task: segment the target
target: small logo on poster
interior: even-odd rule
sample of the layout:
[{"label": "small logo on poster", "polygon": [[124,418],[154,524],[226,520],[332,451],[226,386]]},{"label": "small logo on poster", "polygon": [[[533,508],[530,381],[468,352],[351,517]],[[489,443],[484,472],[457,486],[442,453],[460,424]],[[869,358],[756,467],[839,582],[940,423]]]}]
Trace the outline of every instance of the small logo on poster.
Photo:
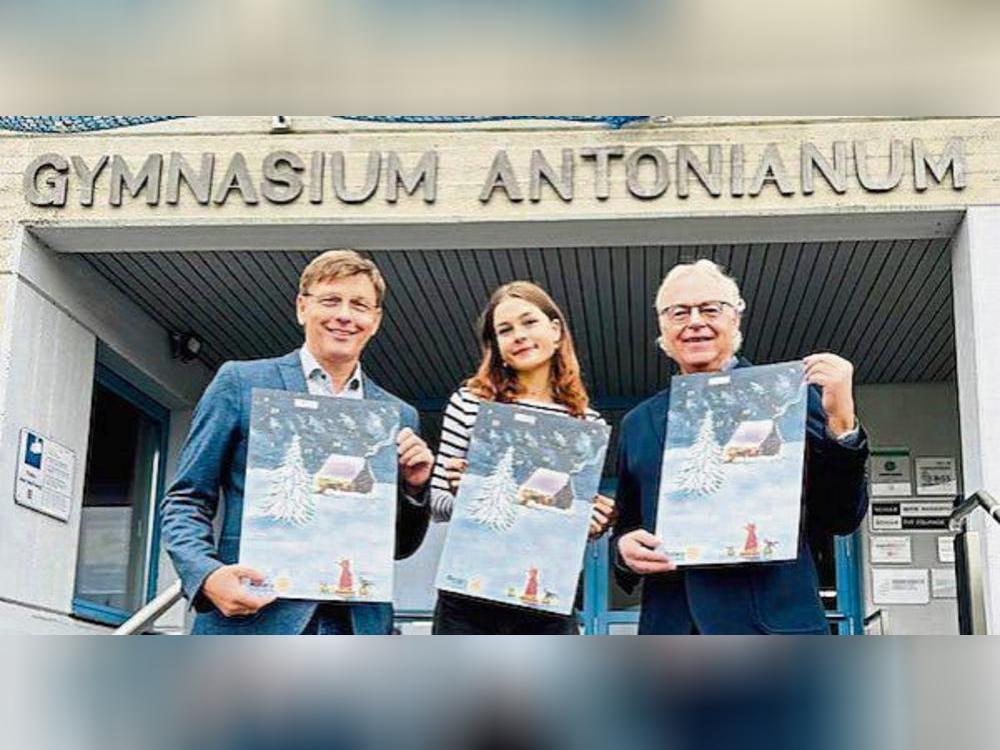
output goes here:
[{"label": "small logo on poster", "polygon": [[44,445],[43,439],[37,436],[32,433],[28,433],[24,459],[24,463],[40,471]]}]

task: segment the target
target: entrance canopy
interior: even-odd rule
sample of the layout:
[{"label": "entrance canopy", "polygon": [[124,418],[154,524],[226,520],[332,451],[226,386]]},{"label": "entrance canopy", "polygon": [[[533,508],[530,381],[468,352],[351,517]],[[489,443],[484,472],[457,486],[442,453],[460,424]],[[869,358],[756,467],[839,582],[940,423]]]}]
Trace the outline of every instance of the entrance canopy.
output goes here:
[{"label": "entrance canopy", "polygon": [[[700,245],[475,249],[380,249],[369,252],[387,279],[386,318],[366,355],[366,368],[382,385],[425,410],[437,410],[456,384],[473,372],[479,359],[474,323],[490,292],[499,284],[516,279],[534,280],[550,292],[567,313],[586,379],[598,407],[621,409],[663,387],[670,374],[666,360],[654,343],[657,335],[653,299],[662,277],[674,264],[705,257],[718,262],[737,278],[747,303],[743,325],[746,357],[760,363],[793,359],[814,351],[831,350],[855,362],[857,383],[953,381],[955,373],[949,238],[929,238]],[[81,257],[169,331],[193,333],[205,343],[200,356],[211,368],[227,360],[284,354],[302,342],[293,311],[298,275],[315,252],[259,250],[191,251],[157,252],[83,252]]]}]

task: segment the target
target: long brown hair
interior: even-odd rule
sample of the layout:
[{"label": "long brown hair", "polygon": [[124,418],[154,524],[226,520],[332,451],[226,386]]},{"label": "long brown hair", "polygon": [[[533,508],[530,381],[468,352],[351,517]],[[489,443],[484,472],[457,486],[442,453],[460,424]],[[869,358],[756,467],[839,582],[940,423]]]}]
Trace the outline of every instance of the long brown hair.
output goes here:
[{"label": "long brown hair", "polygon": [[495,310],[500,303],[509,298],[517,298],[537,307],[551,320],[558,320],[561,328],[560,341],[551,361],[550,382],[555,402],[565,406],[574,417],[584,418],[589,404],[589,398],[582,380],[579,363],[565,316],[549,295],[535,284],[523,281],[514,281],[498,288],[492,295],[478,322],[479,334],[483,357],[476,374],[466,382],[466,387],[479,397],[488,401],[513,402],[522,394],[516,371],[505,366],[500,356],[494,324]]}]

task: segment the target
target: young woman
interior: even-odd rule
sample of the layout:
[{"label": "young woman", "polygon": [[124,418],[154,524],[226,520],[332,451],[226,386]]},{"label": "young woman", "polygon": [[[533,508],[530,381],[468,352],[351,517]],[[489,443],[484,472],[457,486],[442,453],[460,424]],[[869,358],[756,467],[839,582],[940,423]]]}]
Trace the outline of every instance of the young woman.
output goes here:
[{"label": "young woman", "polygon": [[[476,374],[451,396],[444,413],[440,445],[432,479],[431,510],[434,521],[449,521],[458,484],[467,464],[465,457],[480,404],[483,400],[516,404],[543,412],[568,415],[591,421],[603,422],[599,414],[588,407],[589,400],[581,378],[579,365],[564,315],[547,293],[533,283],[518,281],[501,286],[493,293],[479,322],[479,334],[484,357]],[[569,634],[577,632],[575,618],[499,604],[440,590],[434,617],[434,634]],[[594,500],[590,529],[592,539],[607,530],[614,510],[613,501],[598,495]]]}]

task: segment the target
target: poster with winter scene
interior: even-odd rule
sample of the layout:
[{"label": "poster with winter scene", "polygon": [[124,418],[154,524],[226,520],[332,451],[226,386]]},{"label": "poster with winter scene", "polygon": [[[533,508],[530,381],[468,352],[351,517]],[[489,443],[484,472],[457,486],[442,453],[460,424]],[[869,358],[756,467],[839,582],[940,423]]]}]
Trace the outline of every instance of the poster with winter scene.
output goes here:
[{"label": "poster with winter scene", "polygon": [[592,501],[597,492],[610,432],[606,425],[506,404],[484,403],[480,407],[467,456],[468,466],[461,480],[436,579],[437,588],[502,603],[563,614],[571,613],[586,545]]},{"label": "poster with winter scene", "polygon": [[392,601],[397,485],[397,438],[400,416],[398,405],[380,401],[342,399],[276,390],[253,389],[239,563],[259,570],[267,580],[254,593],[274,593],[283,598],[376,602]]},{"label": "poster with winter scene", "polygon": [[656,533],[663,542],[661,550],[679,566],[740,564],[788,560],[797,558],[807,404],[807,390],[802,362],[791,362],[715,373],[675,376],[672,380],[665,449],[662,462]]}]

